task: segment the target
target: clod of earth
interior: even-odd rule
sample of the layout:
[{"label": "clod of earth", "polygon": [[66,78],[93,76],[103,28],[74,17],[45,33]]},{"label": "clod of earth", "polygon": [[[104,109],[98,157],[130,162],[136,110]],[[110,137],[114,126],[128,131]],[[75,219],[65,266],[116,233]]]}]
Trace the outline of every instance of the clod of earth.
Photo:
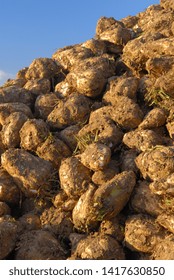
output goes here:
[{"label": "clod of earth", "polygon": [[161,0],[159,5],[153,5],[137,15],[117,20],[113,18],[101,17],[97,23],[95,37],[82,43],[58,49],[50,58],[37,58],[29,66],[19,70],[15,79],[7,81],[0,89],[0,259],[33,260],[122,260],[127,259],[174,260],[174,65],[174,0]]}]

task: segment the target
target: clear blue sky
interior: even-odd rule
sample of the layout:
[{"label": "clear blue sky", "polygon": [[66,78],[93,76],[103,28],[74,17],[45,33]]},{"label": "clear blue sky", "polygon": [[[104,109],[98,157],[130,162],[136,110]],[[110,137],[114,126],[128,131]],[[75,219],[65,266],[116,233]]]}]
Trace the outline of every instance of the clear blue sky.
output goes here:
[{"label": "clear blue sky", "polygon": [[18,70],[30,64],[32,60],[38,57],[50,57],[58,48],[77,43],[83,42],[95,36],[96,23],[101,16],[113,17],[118,20],[129,15],[135,15],[145,9],[150,5],[155,4],[159,4],[160,0],[0,0],[0,85],[8,76],[16,74]]}]

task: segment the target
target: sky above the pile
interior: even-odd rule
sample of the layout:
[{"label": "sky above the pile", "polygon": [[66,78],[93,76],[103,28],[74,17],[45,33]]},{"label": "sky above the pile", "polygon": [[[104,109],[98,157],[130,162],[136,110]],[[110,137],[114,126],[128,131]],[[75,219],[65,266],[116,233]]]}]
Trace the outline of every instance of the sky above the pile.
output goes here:
[{"label": "sky above the pile", "polygon": [[134,15],[145,10],[150,5],[159,4],[160,0],[0,0],[0,81],[0,85],[8,78],[13,78],[20,69],[30,65],[33,59],[40,57],[51,57],[54,52],[59,48],[70,45],[83,42],[94,37],[96,25],[98,20],[101,16],[112,17],[118,20],[129,15]]}]

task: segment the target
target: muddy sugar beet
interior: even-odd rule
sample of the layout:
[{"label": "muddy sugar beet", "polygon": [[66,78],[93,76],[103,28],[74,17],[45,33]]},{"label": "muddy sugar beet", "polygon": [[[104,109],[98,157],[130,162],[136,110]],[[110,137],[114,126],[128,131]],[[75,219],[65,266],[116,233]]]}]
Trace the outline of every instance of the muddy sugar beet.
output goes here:
[{"label": "muddy sugar beet", "polygon": [[0,259],[11,260],[112,260],[133,260],[167,260],[174,259],[174,114],[174,5],[172,0],[161,0],[159,5],[150,6],[144,11],[134,16],[129,16],[118,21],[113,18],[101,17],[98,21],[94,38],[78,44],[59,49],[49,58],[36,58],[29,66],[19,70],[14,80],[8,80],[0,89],[0,241]]}]

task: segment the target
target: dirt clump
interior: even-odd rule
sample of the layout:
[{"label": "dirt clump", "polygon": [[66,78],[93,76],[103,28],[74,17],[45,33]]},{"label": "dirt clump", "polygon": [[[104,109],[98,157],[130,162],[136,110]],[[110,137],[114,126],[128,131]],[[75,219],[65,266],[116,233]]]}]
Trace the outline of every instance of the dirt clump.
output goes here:
[{"label": "dirt clump", "polygon": [[159,5],[153,5],[136,15],[117,20],[112,17],[102,17],[97,21],[95,37],[84,42],[56,50],[51,58],[37,58],[28,66],[18,71],[16,79],[8,80],[0,89],[0,259],[33,260],[133,260],[170,260],[174,259],[174,111],[174,5],[172,0],[161,0]]},{"label": "dirt clump", "polygon": [[124,238],[124,229],[125,219],[123,215],[122,214],[118,214],[118,215],[114,217],[109,219],[105,219],[101,222],[99,230],[100,233],[107,235],[109,235],[116,239],[119,243],[123,242]]},{"label": "dirt clump", "polygon": [[28,231],[41,229],[41,222],[39,216],[40,215],[38,215],[31,211],[32,212],[29,212],[21,216],[18,220],[18,232],[22,233]]}]

